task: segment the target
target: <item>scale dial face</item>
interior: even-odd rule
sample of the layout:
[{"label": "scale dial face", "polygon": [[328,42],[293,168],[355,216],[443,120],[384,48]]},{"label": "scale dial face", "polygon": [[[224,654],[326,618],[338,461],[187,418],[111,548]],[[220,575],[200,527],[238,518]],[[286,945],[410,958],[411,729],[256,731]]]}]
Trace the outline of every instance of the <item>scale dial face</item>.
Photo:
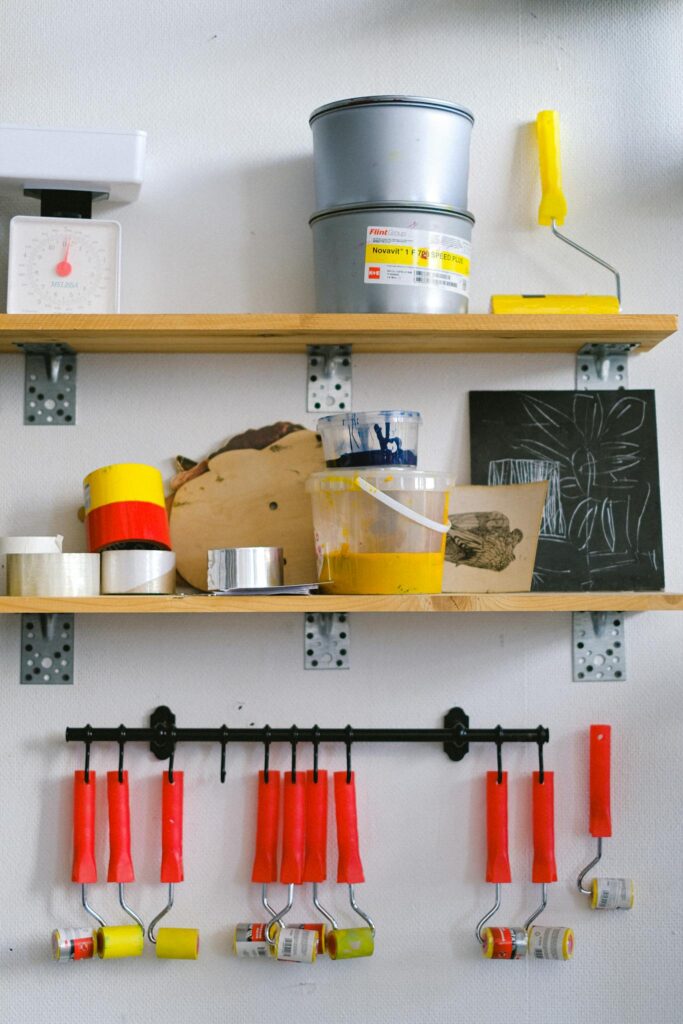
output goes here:
[{"label": "scale dial face", "polygon": [[10,223],[7,313],[115,313],[119,311],[120,248],[121,227],[114,221],[43,217],[15,216]]}]

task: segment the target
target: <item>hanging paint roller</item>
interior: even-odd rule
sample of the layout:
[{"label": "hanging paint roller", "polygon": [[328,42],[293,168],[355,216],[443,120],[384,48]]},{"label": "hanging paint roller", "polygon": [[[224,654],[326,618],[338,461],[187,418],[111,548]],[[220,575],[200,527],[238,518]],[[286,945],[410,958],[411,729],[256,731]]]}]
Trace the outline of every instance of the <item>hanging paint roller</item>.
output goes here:
[{"label": "hanging paint roller", "polygon": [[199,933],[197,929],[185,928],[161,928],[156,932],[157,923],[172,909],[174,903],[175,885],[184,880],[183,859],[183,794],[184,772],[174,772],[172,764],[162,778],[162,856],[160,878],[161,882],[168,884],[168,903],[151,922],[148,928],[148,938],[156,947],[157,959],[180,959],[197,960],[199,953]]},{"label": "hanging paint roller", "polygon": [[284,923],[284,917],[292,909],[294,898],[294,887],[302,885],[304,877],[306,815],[306,773],[296,772],[294,752],[292,770],[285,775],[284,784],[283,844],[280,882],[288,887],[288,900],[286,906],[272,917],[265,928],[266,941],[273,946],[276,958],[281,961],[311,963],[316,960],[318,949],[318,928],[298,925],[289,926]]},{"label": "hanging paint roller", "polygon": [[130,810],[128,772],[121,768],[107,773],[107,783],[110,855],[107,881],[118,884],[118,897],[121,908],[137,923],[133,925],[117,926],[101,926],[97,932],[97,952],[101,959],[132,957],[142,955],[144,944],[144,923],[125,900],[125,884],[135,881],[131,850]]},{"label": "hanging paint roller", "polygon": [[512,881],[508,849],[508,773],[500,770],[487,772],[486,781],[487,860],[486,871],[486,881],[495,885],[495,903],[476,925],[476,936],[485,958],[513,960],[524,958],[527,951],[527,933],[525,928],[509,927],[484,927],[499,909],[501,904],[501,886]]},{"label": "hanging paint roller", "polygon": [[[251,881],[261,885],[261,901],[270,921],[277,915],[269,900],[268,886],[278,881],[278,841],[281,782],[280,772],[271,770],[267,767],[258,776],[257,821],[255,849]],[[274,955],[274,948],[266,940],[266,922],[253,923],[241,922],[236,925],[233,942],[233,951],[239,958],[266,958]]]},{"label": "hanging paint roller", "polygon": [[542,194],[538,217],[539,224],[550,227],[555,237],[611,272],[615,278],[615,295],[560,295],[538,294],[512,295],[493,295],[491,301],[491,312],[498,314],[522,314],[535,313],[558,314],[616,314],[620,312],[621,302],[621,291],[620,276],[615,268],[598,256],[558,231],[558,225],[563,225],[567,211],[567,204],[562,188],[560,156],[559,115],[556,110],[539,111],[536,122]]},{"label": "hanging paint roller", "polygon": [[528,944],[528,955],[534,959],[553,960],[570,960],[574,955],[574,934],[571,928],[541,926],[533,924],[547,907],[547,885],[557,881],[554,833],[554,772],[533,772],[532,779],[533,864],[532,869],[532,882],[541,884],[543,902],[525,922]]},{"label": "hanging paint roller", "polygon": [[332,927],[327,936],[327,950],[331,960],[348,959],[372,956],[374,951],[375,926],[370,917],[358,906],[355,896],[355,884],[365,882],[363,867],[360,856],[355,783],[355,773],[347,770],[334,773],[335,813],[337,830],[338,860],[337,883],[347,884],[350,905],[353,911],[366,923],[367,927],[340,929],[335,919],[317,902],[317,890],[314,894],[314,901],[319,910],[327,917]]},{"label": "hanging paint roller", "polygon": [[[103,928],[106,923],[89,904],[87,897],[87,885],[97,882],[97,869],[95,855],[96,772],[90,771],[88,766],[89,752],[86,746],[86,770],[74,772],[73,810],[73,845],[72,882],[80,884],[82,906]],[[95,951],[95,936],[93,928],[73,928],[55,929],[52,933],[52,944],[53,958],[61,962],[92,959]]]},{"label": "hanging paint roller", "polygon": [[583,883],[586,874],[601,860],[603,839],[612,836],[611,805],[611,725],[593,724],[590,728],[590,813],[589,826],[591,835],[597,839],[597,856],[578,874],[577,885],[580,893],[591,896],[591,908],[599,910],[632,909],[634,901],[634,884],[632,879],[599,877],[592,880],[590,889],[585,888]]}]

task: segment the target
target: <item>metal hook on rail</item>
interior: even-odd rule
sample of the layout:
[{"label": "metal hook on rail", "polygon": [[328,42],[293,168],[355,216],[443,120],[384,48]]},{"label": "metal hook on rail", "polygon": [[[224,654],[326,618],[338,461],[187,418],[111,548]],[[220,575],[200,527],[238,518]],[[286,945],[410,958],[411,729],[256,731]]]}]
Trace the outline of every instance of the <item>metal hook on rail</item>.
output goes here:
[{"label": "metal hook on rail", "polygon": [[221,752],[220,779],[221,783],[225,783],[226,779],[226,770],[227,746],[229,739],[229,729],[224,723],[221,727]]}]

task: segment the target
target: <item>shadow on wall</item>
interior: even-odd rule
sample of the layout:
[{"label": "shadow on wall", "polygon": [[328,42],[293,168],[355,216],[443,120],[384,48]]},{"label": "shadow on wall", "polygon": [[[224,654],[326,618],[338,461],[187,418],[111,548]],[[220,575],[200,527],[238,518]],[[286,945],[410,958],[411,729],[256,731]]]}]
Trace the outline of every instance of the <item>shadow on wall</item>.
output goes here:
[{"label": "shadow on wall", "polygon": [[239,254],[226,252],[229,259],[242,261],[243,309],[271,312],[315,310],[312,239],[308,221],[315,208],[312,154],[295,158],[243,166],[237,170],[235,203],[239,205],[242,227]]}]

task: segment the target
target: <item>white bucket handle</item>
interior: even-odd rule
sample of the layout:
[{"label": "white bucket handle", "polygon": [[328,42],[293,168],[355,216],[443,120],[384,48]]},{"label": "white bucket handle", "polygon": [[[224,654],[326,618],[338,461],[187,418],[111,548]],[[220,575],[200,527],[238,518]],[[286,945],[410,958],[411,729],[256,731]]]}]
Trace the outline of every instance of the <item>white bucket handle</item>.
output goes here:
[{"label": "white bucket handle", "polygon": [[365,479],[360,476],[355,476],[354,483],[366,493],[402,516],[428,529],[445,535],[451,528],[449,523],[443,524],[428,518],[390,497],[384,492]]}]

